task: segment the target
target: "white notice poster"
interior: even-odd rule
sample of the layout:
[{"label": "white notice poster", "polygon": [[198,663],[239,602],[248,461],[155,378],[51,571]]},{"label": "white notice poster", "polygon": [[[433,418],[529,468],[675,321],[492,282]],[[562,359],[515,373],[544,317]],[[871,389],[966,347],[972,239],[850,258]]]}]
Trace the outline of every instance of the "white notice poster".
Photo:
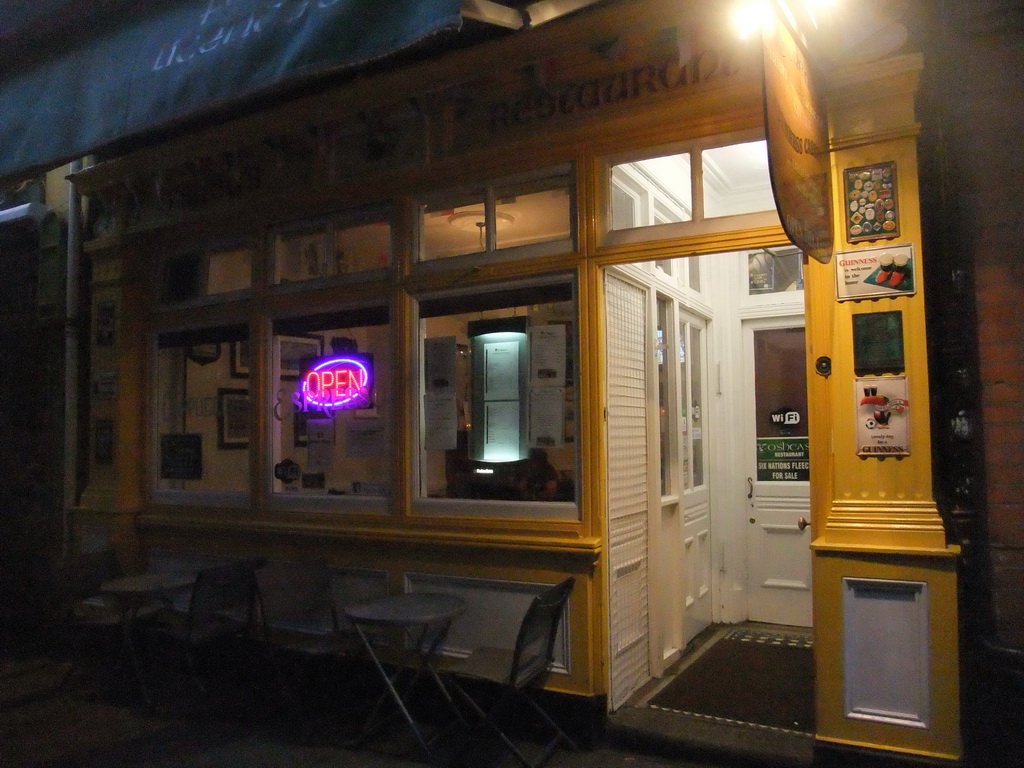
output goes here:
[{"label": "white notice poster", "polygon": [[310,419],[306,421],[307,437],[307,466],[306,471],[310,473],[325,473],[331,470],[334,458],[335,426],[334,419]]},{"label": "white notice poster", "polygon": [[366,458],[374,458],[387,456],[387,445],[385,437],[384,422],[382,418],[359,419],[352,419],[345,422],[345,444],[346,452],[349,457]]},{"label": "white notice poster", "polygon": [[532,446],[548,448],[560,446],[564,444],[564,421],[565,391],[564,387],[536,387],[531,389],[530,398],[530,441]]},{"label": "white notice poster", "polygon": [[457,448],[458,410],[455,392],[448,394],[436,394],[427,392],[423,398],[423,445],[425,450],[451,450]]},{"label": "white notice poster", "polygon": [[457,345],[455,336],[429,338],[424,341],[424,384],[426,392],[439,395],[454,394],[457,382]]},{"label": "white notice poster", "polygon": [[566,326],[562,324],[534,326],[529,330],[530,338],[530,383],[532,387],[563,387],[565,382],[566,344]]},{"label": "white notice poster", "polygon": [[333,443],[318,443],[310,442],[307,446],[307,466],[305,471],[309,473],[325,473],[330,471],[333,465],[334,447]]}]

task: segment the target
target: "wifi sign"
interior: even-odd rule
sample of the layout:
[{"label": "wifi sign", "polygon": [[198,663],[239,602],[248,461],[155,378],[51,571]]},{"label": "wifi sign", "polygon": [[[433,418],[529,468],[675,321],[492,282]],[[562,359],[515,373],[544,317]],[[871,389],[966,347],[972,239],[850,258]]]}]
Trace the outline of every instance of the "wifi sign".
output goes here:
[{"label": "wifi sign", "polygon": [[770,414],[770,420],[772,424],[780,426],[794,426],[800,424],[801,417],[799,412],[788,408],[780,408]]}]

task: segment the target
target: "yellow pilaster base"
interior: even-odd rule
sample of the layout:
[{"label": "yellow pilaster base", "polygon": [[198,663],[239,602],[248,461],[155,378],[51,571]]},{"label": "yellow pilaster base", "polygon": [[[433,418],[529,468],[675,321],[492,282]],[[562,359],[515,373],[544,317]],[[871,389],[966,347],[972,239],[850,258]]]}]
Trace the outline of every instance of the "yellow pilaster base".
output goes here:
[{"label": "yellow pilaster base", "polygon": [[[817,739],[821,742],[852,747],[890,750],[924,757],[955,760],[962,754],[959,727],[959,677],[958,624],[955,549],[914,557],[866,552],[815,550],[814,557],[815,606],[816,714]],[[864,621],[886,618],[872,627],[863,627]]]}]

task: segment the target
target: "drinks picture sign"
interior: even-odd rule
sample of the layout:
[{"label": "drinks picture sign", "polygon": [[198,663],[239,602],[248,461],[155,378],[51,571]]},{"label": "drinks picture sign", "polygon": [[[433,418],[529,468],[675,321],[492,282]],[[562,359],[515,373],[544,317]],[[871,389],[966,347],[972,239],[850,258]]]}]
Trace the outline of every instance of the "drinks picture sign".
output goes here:
[{"label": "drinks picture sign", "polygon": [[866,457],[871,456],[879,458],[909,456],[911,452],[910,444],[908,384],[906,376],[855,377],[855,386],[857,455]]},{"label": "drinks picture sign", "polygon": [[839,301],[908,295],[913,295],[916,291],[917,279],[913,245],[909,244],[878,246],[842,252],[836,257],[836,293]]}]

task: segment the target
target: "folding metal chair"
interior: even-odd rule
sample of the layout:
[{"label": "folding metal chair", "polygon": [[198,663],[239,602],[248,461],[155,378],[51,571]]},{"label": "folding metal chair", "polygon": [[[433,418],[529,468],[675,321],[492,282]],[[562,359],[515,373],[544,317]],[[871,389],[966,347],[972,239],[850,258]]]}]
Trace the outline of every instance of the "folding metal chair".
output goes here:
[{"label": "folding metal chair", "polygon": [[[477,716],[476,726],[494,733],[525,768],[537,768],[545,763],[560,745],[576,751],[577,745],[528,692],[542,683],[553,660],[557,631],[575,580],[570,577],[533,599],[521,623],[514,647],[510,649],[484,647],[474,650],[467,658],[446,662],[444,669],[449,687]],[[498,723],[500,716],[514,700],[524,701],[549,729],[553,736],[545,743],[538,759],[531,763]],[[486,709],[457,682],[458,678],[496,683],[503,686],[498,698]]]},{"label": "folding metal chair", "polygon": [[122,603],[113,596],[103,594],[100,590],[102,583],[122,575],[114,550],[105,549],[98,552],[80,555],[69,568],[65,577],[66,591],[71,601],[67,611],[67,618],[73,630],[80,628],[96,628],[111,635],[120,626],[123,610]]},{"label": "folding metal chair", "polygon": [[332,574],[325,564],[282,561],[270,561],[256,571],[257,586],[258,640],[270,663],[280,693],[298,722],[308,729],[312,724],[311,714],[300,693],[309,690],[308,674],[315,665],[321,673],[319,685],[314,687],[323,695],[327,689],[324,673],[330,660],[349,654],[355,649],[355,640],[351,634],[342,632],[332,597]]},{"label": "folding metal chair", "polygon": [[[111,548],[81,555],[74,560],[63,577],[65,605],[64,615],[68,632],[69,651],[73,660],[72,672],[77,678],[96,664],[86,664],[94,651],[101,650],[105,655],[114,654],[121,635],[125,606],[117,596],[101,593],[102,583],[123,575],[115,553]],[[143,618],[154,616],[160,606],[148,605],[139,611]]]},{"label": "folding metal chair", "polygon": [[262,561],[244,561],[206,568],[199,571],[192,589],[187,612],[167,611],[157,617],[158,621],[154,634],[176,644],[183,651],[192,680],[202,692],[208,692],[198,671],[197,655],[200,650],[219,640],[247,635],[252,629],[252,611],[256,593],[255,569]]}]

